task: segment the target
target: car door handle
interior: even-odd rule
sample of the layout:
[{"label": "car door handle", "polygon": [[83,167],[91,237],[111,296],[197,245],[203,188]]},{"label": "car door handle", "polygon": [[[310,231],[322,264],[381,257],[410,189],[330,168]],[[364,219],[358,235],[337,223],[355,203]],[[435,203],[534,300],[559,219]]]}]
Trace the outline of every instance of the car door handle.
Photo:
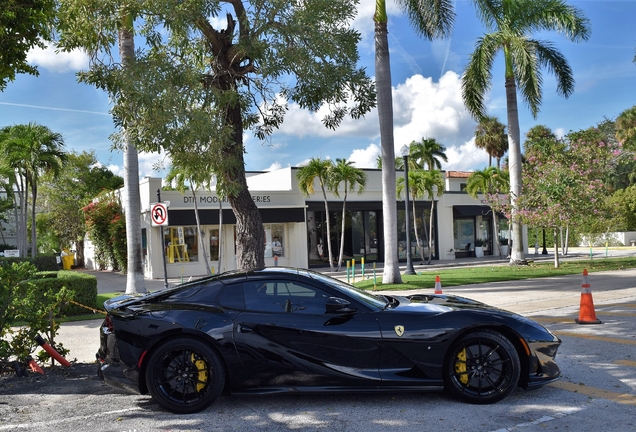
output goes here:
[{"label": "car door handle", "polygon": [[254,332],[252,328],[248,326],[240,325],[239,323],[238,328],[238,332],[241,333],[252,333]]}]

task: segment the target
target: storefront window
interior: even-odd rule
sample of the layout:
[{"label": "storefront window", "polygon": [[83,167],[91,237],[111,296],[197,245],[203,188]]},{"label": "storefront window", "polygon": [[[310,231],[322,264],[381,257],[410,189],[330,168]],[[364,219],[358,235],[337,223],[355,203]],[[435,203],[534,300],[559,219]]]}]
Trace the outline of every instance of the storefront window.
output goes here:
[{"label": "storefront window", "polygon": [[196,227],[171,227],[164,231],[164,240],[167,263],[174,263],[195,262],[199,262],[198,251],[198,239]]},{"label": "storefront window", "polygon": [[284,224],[265,224],[263,225],[265,232],[265,257],[270,258],[276,256],[280,257],[285,256],[284,239]]},{"label": "storefront window", "polygon": [[213,229],[209,231],[210,244],[209,248],[210,254],[210,261],[218,261],[219,257],[219,229]]}]

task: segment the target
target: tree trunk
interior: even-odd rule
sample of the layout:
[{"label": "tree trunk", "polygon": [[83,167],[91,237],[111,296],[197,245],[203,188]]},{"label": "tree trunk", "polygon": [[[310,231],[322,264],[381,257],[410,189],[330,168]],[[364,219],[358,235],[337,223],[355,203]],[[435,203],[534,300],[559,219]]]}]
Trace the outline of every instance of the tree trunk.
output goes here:
[{"label": "tree trunk", "polygon": [[[142,261],[141,220],[141,212],[139,182],[138,155],[136,148],[129,139],[125,129],[123,133],[125,146],[124,153],[124,204],[126,220],[127,260],[127,273],[126,294],[145,293],[146,289]],[[134,61],[133,20],[131,14],[125,13],[122,19],[122,25],[119,31],[119,50],[124,71],[129,64]]]},{"label": "tree trunk", "polygon": [[556,227],[553,231],[554,239],[554,251],[555,249],[554,256],[554,267],[559,269],[560,265],[559,256],[558,243],[557,230]]},{"label": "tree trunk", "polygon": [[219,228],[218,249],[219,247],[218,256],[218,273],[222,273],[222,268],[223,246],[223,209],[222,198],[218,196],[219,200]]},{"label": "tree trunk", "polygon": [[333,258],[331,241],[330,228],[330,222],[328,202],[324,185],[321,182],[321,185],[325,207],[326,222],[327,230],[327,254],[331,272],[334,272]]},{"label": "tree trunk", "polygon": [[431,196],[431,207],[429,219],[429,236],[428,257],[427,264],[430,264],[432,260],[432,236],[434,207],[435,205],[434,196]]},{"label": "tree trunk", "polygon": [[196,221],[197,230],[197,234],[202,252],[202,258],[205,264],[207,271],[207,276],[212,274],[210,266],[208,257],[206,251],[203,234],[201,228],[199,213],[196,194],[195,189],[193,185],[191,185],[192,189],[192,193],[194,200],[195,217]]},{"label": "tree trunk", "polygon": [[375,60],[376,82],[378,113],[380,132],[382,164],[383,228],[384,244],[384,263],[382,284],[397,284],[402,283],[399,267],[397,251],[397,209],[395,156],[393,129],[392,93],[387,21],[375,22]]},{"label": "tree trunk", "polygon": [[520,132],[519,125],[516,89],[514,77],[506,78],[507,115],[508,119],[509,164],[510,182],[511,218],[512,228],[512,249],[510,252],[510,264],[517,265],[527,264],[525,258],[524,247],[522,240],[522,226],[517,216],[518,211],[517,204],[517,200],[520,196],[522,187],[521,168]]},{"label": "tree trunk", "polygon": [[[265,248],[265,240],[261,214],[253,200],[247,185],[245,170],[243,138],[243,128],[241,108],[238,102],[227,102],[225,124],[232,128],[233,132],[231,137],[222,150],[224,154],[223,159],[229,162],[222,167],[220,174],[224,184],[228,186],[228,198],[236,219],[236,257],[238,269],[265,268],[264,252]],[[225,83],[224,90],[231,91],[232,83]]]},{"label": "tree trunk", "polygon": [[340,271],[343,259],[344,251],[345,226],[345,221],[346,211],[345,211],[347,195],[347,183],[345,180],[345,188],[343,200],[342,220],[341,227],[341,238],[339,254],[339,259],[337,265],[337,271]]},{"label": "tree trunk", "polygon": [[35,173],[31,185],[32,194],[31,217],[32,221],[31,234],[31,257],[35,258],[37,251],[37,237],[36,214],[36,208],[37,188],[37,184],[35,178]]}]

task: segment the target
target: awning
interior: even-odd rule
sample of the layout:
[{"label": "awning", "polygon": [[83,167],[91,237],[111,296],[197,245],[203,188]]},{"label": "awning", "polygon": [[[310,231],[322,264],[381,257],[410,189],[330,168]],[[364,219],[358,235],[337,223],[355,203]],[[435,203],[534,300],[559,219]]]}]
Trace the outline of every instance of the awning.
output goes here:
[{"label": "awning", "polygon": [[[467,205],[457,205],[453,207],[453,214],[454,218],[469,217],[482,216],[491,217],[492,212],[489,206]],[[504,214],[497,212],[498,218],[505,218]]]}]

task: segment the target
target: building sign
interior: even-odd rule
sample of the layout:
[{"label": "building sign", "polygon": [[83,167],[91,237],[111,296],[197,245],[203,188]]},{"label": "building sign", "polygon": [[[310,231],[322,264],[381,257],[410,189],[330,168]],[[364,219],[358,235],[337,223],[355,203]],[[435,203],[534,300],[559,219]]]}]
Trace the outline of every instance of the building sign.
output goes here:
[{"label": "building sign", "polygon": [[167,205],[164,203],[153,203],[151,206],[151,212],[150,212],[152,224],[153,227],[162,226],[168,226],[168,216]]},{"label": "building sign", "polygon": [[5,250],[4,252],[4,256],[7,257],[20,257],[20,255],[19,250]]}]

